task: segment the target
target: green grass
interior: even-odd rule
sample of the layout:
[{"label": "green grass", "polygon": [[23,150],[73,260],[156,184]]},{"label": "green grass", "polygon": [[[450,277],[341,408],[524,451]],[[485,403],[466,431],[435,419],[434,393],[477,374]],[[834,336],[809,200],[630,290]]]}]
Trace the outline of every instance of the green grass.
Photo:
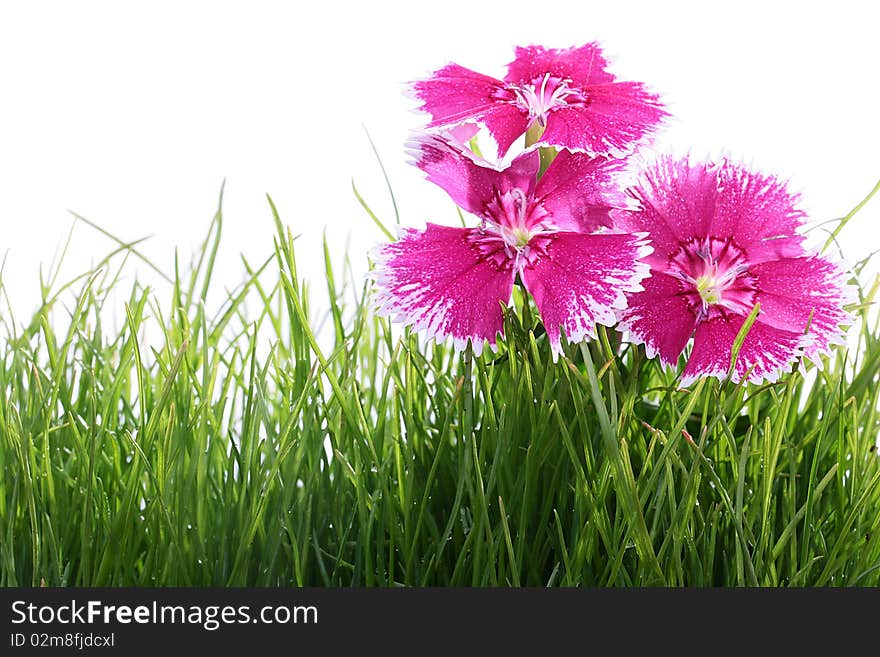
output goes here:
[{"label": "green grass", "polygon": [[245,265],[247,280],[213,311],[206,307],[223,220],[219,210],[191,268],[176,267],[169,286],[153,291],[136,284],[123,296],[119,277],[139,255],[134,244],[123,244],[98,267],[67,285],[44,284],[42,308],[19,324],[9,309],[0,315],[0,585],[234,585],[287,586],[544,585],[880,585],[880,461],[877,454],[880,329],[868,314],[878,283],[862,289],[851,350],[840,349],[821,371],[804,364],[775,385],[739,386],[707,379],[684,390],[638,347],[620,346],[612,330],[590,345],[567,345],[567,357],[554,364],[532,308],[518,295],[499,354],[456,354],[444,346],[426,346],[371,313],[368,286],[351,283],[348,269],[336,275],[327,258],[327,318],[310,318],[310,295],[297,269],[292,234],[275,214],[277,233],[271,259]]}]

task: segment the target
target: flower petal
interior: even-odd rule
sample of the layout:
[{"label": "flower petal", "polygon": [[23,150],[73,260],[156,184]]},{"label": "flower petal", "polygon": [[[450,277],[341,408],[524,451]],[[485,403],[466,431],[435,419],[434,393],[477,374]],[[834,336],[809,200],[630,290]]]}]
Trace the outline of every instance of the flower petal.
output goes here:
[{"label": "flower petal", "polygon": [[479,122],[486,126],[497,144],[499,158],[504,155],[516,139],[525,133],[529,125],[528,112],[509,102],[515,96],[506,89],[501,81],[455,64],[450,64],[433,73],[428,79],[413,83],[411,87],[412,96],[423,102],[419,109],[430,114],[433,119],[428,123],[428,128],[452,126],[467,122]]},{"label": "flower petal", "polygon": [[725,161],[718,171],[718,183],[719,191],[710,228],[711,235],[719,238],[732,237],[737,244],[747,252],[749,261],[755,263],[777,258],[803,255],[802,242],[804,238],[796,232],[802,225],[806,214],[796,206],[799,197],[788,192],[784,183],[772,176],[751,171],[737,164]]},{"label": "flower petal", "polygon": [[627,295],[628,307],[620,313],[621,321],[618,330],[630,332],[630,341],[636,344],[645,344],[646,353],[649,358],[659,355],[661,363],[675,368],[679,358],[695,329],[696,317],[682,292],[680,281],[665,274],[653,272],[651,276],[642,282],[644,291]]},{"label": "flower petal", "polygon": [[536,46],[516,47],[515,58],[508,66],[508,73],[504,81],[515,84],[526,84],[548,73],[561,78],[566,78],[579,85],[601,84],[613,81],[615,77],[606,71],[607,63],[598,44],[594,42],[582,46],[562,49],[555,49]]},{"label": "flower petal", "polygon": [[500,304],[509,302],[514,278],[513,263],[505,252],[503,242],[476,229],[449,227],[428,223],[425,230],[403,229],[400,241],[381,246],[376,253],[376,268],[373,275],[376,280],[376,302],[379,312],[419,331],[426,331],[428,338],[442,339],[451,336],[456,348],[462,350],[470,339],[478,355],[487,341],[494,346],[497,334],[503,332],[503,316]]},{"label": "flower petal", "polygon": [[470,152],[454,145],[438,134],[422,133],[414,136],[407,146],[415,165],[426,173],[428,180],[436,184],[446,191],[457,205],[469,212],[487,218],[485,206],[499,194],[515,188],[521,189],[527,196],[532,194],[541,158],[537,151],[523,153],[513,160],[508,168],[500,170]]},{"label": "flower petal", "polygon": [[717,166],[710,163],[690,164],[687,159],[677,161],[670,157],[662,156],[645,171],[642,183],[631,191],[642,207],[641,211],[620,212],[614,213],[614,225],[624,231],[648,231],[655,250],[649,261],[654,266],[665,268],[669,256],[675,253],[683,243],[691,239],[708,237],[718,194]]},{"label": "flower petal", "polygon": [[805,355],[816,362],[820,354],[830,352],[831,345],[844,343],[841,325],[850,323],[850,316],[842,307],[853,297],[846,283],[847,275],[840,266],[825,258],[812,255],[804,257],[784,259],[757,264],[749,270],[757,277],[758,292],[755,300],[761,304],[761,321],[772,326],[796,332],[803,333],[809,324],[809,341],[805,349]]},{"label": "flower petal", "polygon": [[692,239],[731,239],[747,253],[750,262],[755,263],[771,259],[801,255],[803,237],[796,233],[806,215],[794,206],[798,198],[786,192],[785,185],[773,177],[751,172],[739,165],[724,161],[718,164],[708,162],[692,163],[686,158],[678,160],[663,155],[645,172],[643,184],[631,191],[642,207],[642,212],[620,213],[615,216],[615,224],[626,230],[645,230],[651,234],[656,256],[672,254],[682,243]]},{"label": "flower petal", "polygon": [[639,143],[645,140],[659,125],[667,113],[660,107],[657,96],[646,91],[639,82],[616,82],[585,89],[587,98],[585,106],[559,107],[548,116],[546,129],[538,143],[598,155],[617,157],[626,156]]},{"label": "flower petal", "polygon": [[612,208],[626,208],[629,204],[629,198],[621,188],[616,178],[626,166],[625,160],[593,158],[586,154],[560,151],[537,185],[535,194],[546,210],[551,213],[553,224],[562,230],[578,232],[592,232],[603,226],[610,226],[611,220],[609,213]]},{"label": "flower petal", "polygon": [[[759,383],[766,379],[771,382],[777,380],[782,373],[790,371],[793,364],[801,354],[804,341],[803,334],[770,326],[758,320],[753,323],[740,350],[732,377],[733,382],[740,382],[748,373],[748,380],[753,383]],[[733,345],[746,317],[728,313],[717,315],[700,323],[695,331],[693,348],[682,376],[682,385],[688,385],[701,376],[709,376],[724,380],[729,369]]]},{"label": "flower petal", "polygon": [[497,144],[497,154],[500,159],[505,155],[517,138],[525,134],[531,123],[527,112],[516,105],[501,103],[492,108],[482,116],[481,121],[486,127]]},{"label": "flower petal", "polygon": [[423,103],[419,108],[432,116],[429,127],[447,126],[473,119],[478,119],[498,103],[494,97],[503,86],[501,81],[455,64],[449,64],[435,72],[427,79],[415,82],[411,87],[412,95]]},{"label": "flower petal", "polygon": [[625,293],[642,289],[639,283],[648,273],[648,267],[638,261],[651,250],[640,235],[620,234],[585,234],[570,232],[560,232],[532,238],[527,264],[522,271],[523,282],[534,298],[541,315],[555,359],[561,351],[561,330],[570,342],[578,342],[588,336],[595,337],[595,327],[597,323],[610,326],[616,323],[615,310],[626,307]]}]

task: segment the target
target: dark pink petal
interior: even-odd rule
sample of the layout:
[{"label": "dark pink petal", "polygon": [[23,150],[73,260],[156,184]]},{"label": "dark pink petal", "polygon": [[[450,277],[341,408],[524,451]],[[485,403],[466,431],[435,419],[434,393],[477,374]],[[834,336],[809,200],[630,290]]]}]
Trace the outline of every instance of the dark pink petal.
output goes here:
[{"label": "dark pink petal", "polygon": [[667,114],[660,106],[657,96],[646,91],[640,83],[630,82],[615,82],[585,89],[586,101],[583,106],[560,107],[551,112],[547,120],[546,129],[538,143],[592,154],[619,157],[625,156],[637,144],[652,134]]},{"label": "dark pink petal", "polygon": [[[732,378],[733,382],[738,382],[748,375],[749,382],[775,381],[784,372],[790,371],[793,364],[801,354],[804,341],[803,334],[770,326],[756,320],[751,327],[739,353]],[[693,348],[682,376],[682,384],[686,386],[701,376],[710,376],[722,379],[726,377],[729,368],[734,340],[747,317],[728,313],[717,315],[700,323],[695,331]]]},{"label": "dark pink petal", "polygon": [[497,154],[500,159],[510,148],[516,139],[524,135],[530,125],[528,114],[518,106],[507,104],[499,104],[491,109],[481,118],[481,122],[485,125],[497,144]]},{"label": "dark pink petal", "polygon": [[560,151],[541,179],[535,191],[537,199],[552,216],[552,222],[558,229],[579,232],[591,232],[611,224],[609,213],[612,208],[627,208],[630,204],[630,199],[622,190],[617,178],[626,165],[625,160],[593,158],[586,154]]},{"label": "dark pink petal", "polygon": [[648,268],[638,260],[651,250],[639,235],[623,234],[585,234],[570,232],[558,232],[533,238],[529,245],[531,250],[522,273],[523,282],[534,298],[541,315],[555,359],[561,351],[561,332],[564,331],[569,342],[578,342],[588,336],[595,337],[595,327],[597,323],[610,326],[616,323],[615,311],[624,308],[626,304],[625,292],[641,290],[639,283],[648,273]]},{"label": "dark pink petal", "polygon": [[503,156],[517,138],[523,135],[529,127],[528,111],[510,102],[515,97],[499,80],[470,70],[455,64],[450,64],[435,72],[429,79],[416,82],[412,86],[412,94],[423,103],[419,109],[430,114],[433,118],[427,127],[445,127],[468,122],[479,122],[486,126],[498,145],[498,157]]},{"label": "dark pink petal", "polygon": [[654,252],[649,261],[654,266],[664,268],[668,257],[676,253],[682,244],[692,239],[703,239],[709,237],[718,193],[717,167],[709,163],[690,165],[687,160],[677,161],[668,157],[661,157],[645,172],[643,183],[631,191],[641,206],[641,211],[619,212],[614,213],[614,226],[625,231],[643,231],[649,233]]},{"label": "dark pink petal", "polygon": [[527,197],[534,191],[536,177],[540,164],[540,154],[536,151],[520,154],[506,169],[498,170],[488,162],[479,158],[469,151],[456,146],[438,135],[427,133],[416,135],[407,145],[409,153],[413,156],[413,163],[426,173],[428,180],[436,184],[446,191],[457,205],[469,212],[487,218],[486,207],[497,195],[515,188],[522,190]]},{"label": "dark pink petal", "polygon": [[614,76],[606,71],[607,63],[597,43],[589,43],[583,46],[560,49],[550,49],[539,46],[517,47],[515,53],[515,58],[508,66],[508,73],[504,81],[515,84],[526,84],[548,73],[561,78],[566,78],[580,86],[590,84],[600,84],[613,81]]},{"label": "dark pink petal", "polygon": [[820,354],[829,352],[832,344],[844,344],[842,325],[850,323],[850,316],[842,307],[853,298],[846,284],[847,275],[841,267],[827,259],[813,255],[797,258],[789,258],[761,263],[750,269],[757,278],[758,293],[755,300],[761,304],[761,321],[772,326],[803,334],[809,323],[809,333],[805,354],[809,359],[817,360]]},{"label": "dark pink petal", "polygon": [[754,263],[784,257],[796,256],[803,253],[802,242],[804,238],[795,232],[802,226],[806,214],[796,206],[799,197],[788,192],[784,183],[772,176],[750,171],[736,164],[725,162],[718,171],[719,191],[710,228],[711,234],[716,237],[732,237],[737,244],[746,251],[750,262]]},{"label": "dark pink petal", "polygon": [[506,254],[503,241],[479,230],[442,226],[428,223],[425,230],[404,229],[399,241],[382,246],[376,253],[376,268],[373,274],[376,281],[376,301],[379,312],[418,331],[425,331],[428,337],[440,340],[451,336],[457,349],[463,349],[470,340],[476,353],[480,353],[485,343],[494,346],[497,334],[503,332],[503,319],[501,304],[509,302],[514,278],[513,262]]},{"label": "dark pink petal", "polygon": [[642,212],[616,213],[614,224],[625,230],[641,230],[650,232],[655,251],[653,264],[659,264],[660,257],[673,254],[681,244],[693,239],[732,239],[735,244],[746,252],[749,262],[753,263],[803,254],[802,237],[795,232],[802,223],[805,214],[795,207],[796,197],[786,191],[784,184],[772,177],[754,173],[729,162],[691,164],[687,159],[675,160],[669,157],[661,157],[646,171],[642,184],[631,191],[642,207]]},{"label": "dark pink petal", "polygon": [[653,272],[651,276],[642,282],[644,291],[627,295],[628,306],[621,314],[621,320],[618,330],[630,332],[630,341],[636,344],[645,344],[646,353],[649,358],[659,355],[661,363],[674,367],[693,333],[696,323],[696,317],[682,291],[680,281],[665,274]]},{"label": "dark pink petal", "polygon": [[446,126],[480,118],[498,103],[496,98],[503,85],[499,80],[473,71],[455,64],[449,64],[430,75],[428,79],[415,82],[412,86],[412,94],[423,103],[419,109],[428,113],[433,117],[428,127]]}]

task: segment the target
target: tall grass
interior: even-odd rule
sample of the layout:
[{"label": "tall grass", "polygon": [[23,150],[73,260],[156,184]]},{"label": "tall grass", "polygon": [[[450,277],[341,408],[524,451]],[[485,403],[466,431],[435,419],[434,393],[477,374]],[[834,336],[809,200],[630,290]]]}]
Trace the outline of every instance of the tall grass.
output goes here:
[{"label": "tall grass", "polygon": [[368,285],[353,290],[327,261],[328,333],[318,339],[310,313],[310,293],[297,269],[294,239],[269,202],[277,229],[272,257],[259,264],[244,262],[247,279],[214,313],[206,306],[224,221],[218,209],[202,250],[189,269],[177,268],[167,289],[155,291],[133,284],[116,331],[105,324],[136,246],[123,244],[93,271],[67,285],[45,285],[42,307],[22,325],[3,312],[0,369],[0,585],[230,585],[304,586],[544,585],[880,585],[880,462],[877,457],[880,328],[868,315],[879,285],[861,290],[853,348],[839,350],[820,372],[804,363],[778,383],[756,386],[706,380],[681,390],[675,376],[607,330],[592,344],[566,346],[566,357],[554,363],[533,309],[520,294],[505,320],[506,336],[498,354],[460,354],[400,333],[370,311]]}]

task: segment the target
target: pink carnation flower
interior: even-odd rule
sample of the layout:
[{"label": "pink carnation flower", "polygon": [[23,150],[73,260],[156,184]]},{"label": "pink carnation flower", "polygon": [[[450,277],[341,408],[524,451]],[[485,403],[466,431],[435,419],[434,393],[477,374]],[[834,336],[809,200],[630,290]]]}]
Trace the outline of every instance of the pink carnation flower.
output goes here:
[{"label": "pink carnation flower", "polygon": [[505,154],[516,139],[536,123],[544,130],[537,145],[552,146],[597,155],[622,156],[656,128],[666,114],[655,95],[646,91],[641,83],[617,81],[606,69],[607,63],[596,43],[590,43],[583,46],[564,49],[546,49],[539,46],[519,47],[503,81],[470,70],[455,64],[450,64],[433,73],[430,78],[414,83],[411,93],[423,103],[420,108],[433,116],[428,127],[448,127],[468,122],[481,122],[497,141],[499,158]]},{"label": "pink carnation flower", "polygon": [[425,230],[403,229],[399,241],[381,246],[375,253],[376,302],[381,312],[436,339],[451,337],[456,348],[463,349],[469,340],[478,354],[487,342],[494,348],[497,335],[503,333],[502,305],[510,302],[514,282],[518,275],[539,308],[555,360],[561,351],[561,330],[572,343],[595,335],[595,324],[616,324],[615,310],[625,306],[625,292],[636,291],[649,268],[638,260],[651,251],[641,235],[595,232],[608,224],[611,207],[626,207],[628,200],[612,180],[623,163],[615,160],[595,159],[562,151],[537,183],[540,155],[535,151],[519,155],[505,170],[497,170],[437,136],[425,135],[412,145],[415,164],[427,174],[428,179],[442,187],[461,208],[482,218],[482,225],[474,228],[449,227],[428,223]]},{"label": "pink carnation flower", "polygon": [[803,237],[795,233],[806,215],[795,206],[796,200],[777,179],[752,172],[729,162],[694,164],[663,157],[647,172],[645,182],[633,191],[643,209],[622,212],[614,218],[621,229],[648,232],[655,252],[648,258],[652,276],[644,282],[644,291],[629,296],[619,329],[630,331],[632,342],[645,344],[648,357],[659,356],[662,363],[674,367],[692,336],[694,345],[683,373],[684,386],[701,376],[725,377],[729,369],[734,339],[757,303],[761,309],[741,348],[732,378],[737,382],[747,376],[750,382],[774,381],[803,354],[815,361],[835,343],[843,342],[840,325],[849,319],[842,306],[850,299],[844,270],[836,264],[803,248]]}]

